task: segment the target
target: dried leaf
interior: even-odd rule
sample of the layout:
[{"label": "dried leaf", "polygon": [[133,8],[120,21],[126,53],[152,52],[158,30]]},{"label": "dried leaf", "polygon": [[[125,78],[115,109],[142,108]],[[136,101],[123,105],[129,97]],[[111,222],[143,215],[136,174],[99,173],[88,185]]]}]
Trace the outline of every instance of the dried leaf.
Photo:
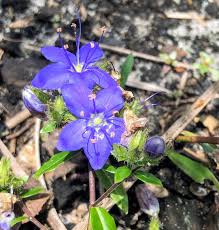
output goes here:
[{"label": "dried leaf", "polygon": [[204,126],[208,128],[209,132],[212,134],[214,134],[215,129],[218,127],[219,127],[219,122],[214,116],[210,115],[209,115],[202,121],[204,122],[202,122]]},{"label": "dried leaf", "polygon": [[16,196],[9,193],[7,193],[1,192],[0,195],[0,213],[7,211],[12,210],[13,205],[17,200]]},{"label": "dried leaf", "polygon": [[43,208],[47,201],[49,200],[50,196],[48,193],[45,193],[31,200],[29,200],[25,202],[26,207],[27,207],[33,216],[34,216],[38,215]]}]

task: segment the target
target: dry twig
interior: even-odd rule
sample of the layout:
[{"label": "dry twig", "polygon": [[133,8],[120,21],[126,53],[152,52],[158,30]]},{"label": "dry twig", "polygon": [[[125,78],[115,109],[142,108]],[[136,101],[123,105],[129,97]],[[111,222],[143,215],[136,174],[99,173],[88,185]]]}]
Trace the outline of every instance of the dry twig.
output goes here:
[{"label": "dry twig", "polygon": [[24,109],[24,110],[16,114],[11,118],[10,119],[6,120],[5,124],[7,128],[11,129],[17,126],[17,125],[21,123],[31,116],[30,112],[26,109]]}]

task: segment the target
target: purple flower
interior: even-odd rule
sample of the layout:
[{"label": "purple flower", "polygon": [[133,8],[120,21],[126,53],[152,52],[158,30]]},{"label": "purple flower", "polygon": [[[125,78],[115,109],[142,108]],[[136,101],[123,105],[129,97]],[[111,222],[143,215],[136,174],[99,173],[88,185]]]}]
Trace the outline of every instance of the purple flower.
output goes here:
[{"label": "purple flower", "polygon": [[26,86],[22,92],[22,95],[24,104],[26,107],[33,115],[41,117],[41,118],[44,117],[45,113],[47,109],[47,106],[41,102],[33,92],[30,87]]},{"label": "purple flower", "polygon": [[109,74],[93,65],[103,56],[103,52],[99,46],[99,43],[92,41],[85,45],[80,48],[80,42],[81,26],[80,24],[79,31],[76,36],[76,44],[77,48],[76,55],[72,53],[67,51],[62,39],[60,35],[60,31],[58,32],[62,48],[51,46],[42,47],[41,51],[45,58],[54,63],[47,66],[40,71],[35,77],[32,81],[32,85],[37,88],[45,89],[49,89],[53,90],[61,88],[65,84],[74,84],[76,78],[80,78],[85,81],[88,87],[91,88],[97,84],[103,88],[107,88],[110,86],[115,86],[118,84],[116,82]]},{"label": "purple flower", "polygon": [[149,190],[145,184],[138,184],[136,188],[136,196],[140,207],[143,212],[151,216],[157,216],[159,212],[160,208],[159,207],[159,202],[158,200],[153,193]]},{"label": "purple flower", "polygon": [[109,157],[110,153],[112,149],[112,145],[120,142],[121,136],[125,130],[124,120],[114,115],[123,107],[124,103],[121,90],[118,87],[103,89],[96,94],[96,95],[81,82],[80,86],[73,84],[65,85],[62,89],[62,94],[67,107],[72,114],[79,118],[79,119],[68,124],[63,128],[58,140],[57,149],[61,151],[74,151],[83,148],[85,154],[94,170],[101,169],[104,165]]},{"label": "purple flower", "polygon": [[0,230],[9,230],[11,229],[10,224],[10,223],[15,217],[14,213],[12,212],[7,211],[7,212],[2,213],[0,217]]}]

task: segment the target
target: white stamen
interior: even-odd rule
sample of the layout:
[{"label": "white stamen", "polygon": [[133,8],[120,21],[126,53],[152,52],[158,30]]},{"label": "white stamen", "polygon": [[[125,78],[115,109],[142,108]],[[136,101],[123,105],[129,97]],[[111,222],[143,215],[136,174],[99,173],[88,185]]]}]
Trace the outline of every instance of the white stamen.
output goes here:
[{"label": "white stamen", "polygon": [[94,100],[96,98],[96,94],[92,94],[88,95],[89,100]]},{"label": "white stamen", "polygon": [[84,111],[81,111],[80,114],[81,117],[84,117]]},{"label": "white stamen", "polygon": [[115,137],[115,132],[111,132],[110,135],[111,138]]}]

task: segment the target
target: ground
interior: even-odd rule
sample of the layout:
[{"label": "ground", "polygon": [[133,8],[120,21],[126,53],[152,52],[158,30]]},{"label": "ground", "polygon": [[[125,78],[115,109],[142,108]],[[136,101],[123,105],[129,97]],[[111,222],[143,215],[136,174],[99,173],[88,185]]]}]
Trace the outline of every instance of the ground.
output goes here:
[{"label": "ground", "polygon": [[[103,40],[103,44],[122,47],[132,50],[157,56],[161,53],[170,53],[177,50],[177,60],[189,63],[195,63],[201,50],[207,53],[215,60],[214,66],[218,69],[219,59],[219,1],[202,0],[149,0],[145,1],[135,0],[129,0],[93,1],[83,0],[78,3],[81,10],[82,22],[82,38],[89,40],[97,40],[100,35],[99,28],[105,25],[108,29]],[[56,29],[62,26],[64,37],[73,37],[67,41],[71,50],[76,49],[73,40],[74,35],[70,26],[75,17],[76,1],[64,0],[41,0],[37,1],[31,0],[2,0],[0,10],[0,45],[3,55],[0,59],[0,136],[21,162],[32,170],[30,163],[32,159],[30,155],[33,147],[34,118],[29,118],[23,123],[10,130],[5,127],[5,121],[24,108],[21,97],[21,90],[47,62],[41,55],[39,51],[41,46],[58,44]],[[158,166],[152,168],[152,172],[162,180],[169,193],[168,197],[160,199],[160,219],[165,230],[177,229],[182,230],[219,229],[218,213],[215,207],[218,205],[218,193],[210,191],[208,181],[203,185],[197,184],[175,167],[167,158]],[[210,86],[214,83],[209,75],[196,77],[191,71],[186,71],[187,75],[185,84],[181,83],[185,72],[174,69],[167,65],[146,60],[135,58],[134,69],[130,77],[144,82],[151,83],[168,91],[170,93],[157,95],[153,100],[160,105],[145,110],[145,115],[148,119],[147,127],[152,134],[163,134],[172,123],[184,112],[186,107],[190,104]],[[88,191],[86,165],[86,160],[82,158],[79,164],[73,162],[72,170],[53,181],[51,187],[54,194],[54,205],[69,230],[79,222],[87,208],[88,198]],[[135,185],[128,191],[130,207],[129,213],[126,217],[115,206],[111,211],[120,229],[145,229],[149,220],[146,214],[141,212],[136,198]],[[210,103],[186,129],[200,134],[211,135],[217,135],[219,131],[216,127],[211,133],[208,126],[204,124],[205,118],[210,115],[217,119],[219,115],[218,106],[219,102],[218,97]],[[45,136],[41,142],[41,160],[45,162],[53,153],[57,134],[48,141]],[[106,57],[113,62],[114,66],[118,69],[125,59],[125,55],[106,50]],[[183,12],[189,15],[191,11],[196,12],[196,18],[180,19],[167,17],[168,13]],[[127,89],[134,91],[136,97],[145,98],[153,93],[150,86],[147,91],[138,89],[134,86]],[[6,138],[10,134],[18,131],[25,125],[30,127],[21,135],[15,138]],[[46,210],[38,216],[40,221],[45,222]],[[35,228],[30,223],[20,227],[24,229]],[[184,144],[175,144],[176,149],[182,151]],[[200,146],[188,145],[189,148],[197,150]]]}]

